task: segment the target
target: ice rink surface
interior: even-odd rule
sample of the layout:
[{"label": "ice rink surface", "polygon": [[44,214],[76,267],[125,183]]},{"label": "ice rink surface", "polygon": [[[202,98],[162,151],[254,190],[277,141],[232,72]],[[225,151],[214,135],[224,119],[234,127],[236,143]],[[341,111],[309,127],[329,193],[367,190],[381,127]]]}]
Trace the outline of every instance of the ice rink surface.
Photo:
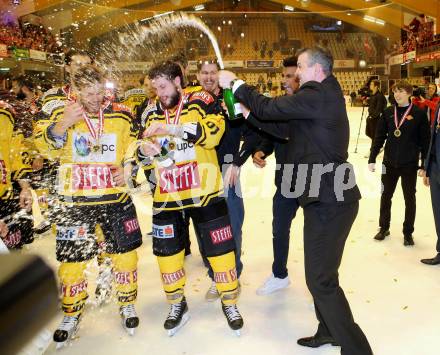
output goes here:
[{"label": "ice rink surface", "polygon": [[[241,178],[246,213],[243,232],[243,256],[244,270],[241,277],[242,293],[238,306],[245,323],[241,337],[237,338],[229,328],[221,310],[220,301],[209,303],[203,298],[210,284],[201,260],[194,234],[191,238],[193,255],[186,259],[187,284],[186,293],[191,319],[174,337],[169,338],[162,326],[169,309],[162,290],[159,270],[151,249],[151,238],[144,238],[144,244],[139,250],[139,295],[136,307],[141,323],[133,337],[128,336],[122,328],[116,302],[100,308],[94,306],[96,267],[92,264],[89,275],[89,301],[76,339],[62,350],[56,351],[52,343],[46,354],[80,354],[219,355],[307,355],[340,354],[340,348],[327,345],[315,350],[296,345],[297,338],[314,334],[317,326],[311,298],[304,281],[302,226],[304,219],[300,210],[293,223],[288,268],[292,283],[289,288],[267,296],[257,296],[255,291],[271,273],[272,256],[272,237],[271,233],[273,184],[275,162],[272,156],[264,170],[256,169],[249,160],[243,168]],[[419,177],[417,189],[417,212],[414,235],[415,247],[404,247],[402,231],[404,205],[401,187],[397,187],[392,209],[391,235],[383,243],[372,240],[378,227],[380,188],[380,168],[374,173],[368,172],[366,155],[369,150],[369,141],[364,134],[364,119],[357,155],[354,151],[362,108],[348,108],[351,130],[349,161],[355,165],[357,180],[363,196],[359,213],[347,242],[340,272],[340,281],[350,303],[355,319],[367,336],[376,355],[437,355],[440,336],[440,266],[427,266],[420,263],[420,258],[434,257],[436,238],[429,191]],[[56,268],[54,237],[48,232],[27,248],[26,252],[37,252]],[[135,199],[143,235],[151,228],[151,198],[142,196]],[[62,319],[61,311],[48,328],[52,332]]]}]

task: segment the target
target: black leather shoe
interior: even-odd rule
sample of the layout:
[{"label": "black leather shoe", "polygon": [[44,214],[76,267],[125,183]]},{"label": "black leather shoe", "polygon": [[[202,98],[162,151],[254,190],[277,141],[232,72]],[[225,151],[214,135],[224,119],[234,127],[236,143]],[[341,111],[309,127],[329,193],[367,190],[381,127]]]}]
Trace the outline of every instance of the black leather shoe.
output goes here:
[{"label": "black leather shoe", "polygon": [[414,245],[414,241],[412,235],[410,234],[408,235],[404,235],[404,246],[412,246]]},{"label": "black leather shoe", "polygon": [[440,253],[438,253],[434,258],[422,259],[421,262],[428,265],[436,265],[440,264]]},{"label": "black leather shoe", "polygon": [[385,237],[390,235],[389,229],[385,231],[381,230],[375,235],[374,239],[377,240],[381,241],[385,239]]},{"label": "black leather shoe", "polygon": [[309,337],[301,338],[297,340],[297,344],[303,346],[314,348],[315,348],[319,347],[323,345],[330,344],[333,346],[339,346],[339,344],[335,341],[333,337],[329,336],[325,336],[315,335],[311,337]]}]

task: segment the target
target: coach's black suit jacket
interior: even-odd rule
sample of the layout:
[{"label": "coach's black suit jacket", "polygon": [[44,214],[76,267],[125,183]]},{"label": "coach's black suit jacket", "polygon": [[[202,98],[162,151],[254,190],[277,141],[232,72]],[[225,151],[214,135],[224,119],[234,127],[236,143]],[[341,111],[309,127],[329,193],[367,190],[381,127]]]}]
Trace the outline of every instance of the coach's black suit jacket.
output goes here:
[{"label": "coach's black suit jacket", "polygon": [[[248,120],[257,127],[277,137],[288,139],[287,148],[281,162],[287,164],[293,164],[293,176],[286,175],[287,168],[284,168],[283,187],[294,191],[297,178],[302,172],[298,164],[304,164],[308,165],[307,172],[306,187],[298,198],[300,204],[304,206],[312,202],[335,203],[351,203],[360,199],[360,193],[356,183],[351,180],[350,188],[342,191],[342,195],[334,192],[341,191],[341,185],[346,184],[349,174],[354,180],[354,173],[351,165],[347,163],[349,136],[349,124],[343,94],[339,84],[334,76],[330,75],[323,82],[310,81],[302,85],[298,92],[292,96],[284,96],[271,99],[259,94],[249,86],[245,84],[238,87],[234,94],[236,98],[251,110]],[[313,169],[319,170],[319,165],[324,166],[325,171],[330,170],[322,175],[318,194],[310,190],[310,185]],[[343,164],[349,169],[336,169]],[[344,179],[339,175],[343,172]]]}]

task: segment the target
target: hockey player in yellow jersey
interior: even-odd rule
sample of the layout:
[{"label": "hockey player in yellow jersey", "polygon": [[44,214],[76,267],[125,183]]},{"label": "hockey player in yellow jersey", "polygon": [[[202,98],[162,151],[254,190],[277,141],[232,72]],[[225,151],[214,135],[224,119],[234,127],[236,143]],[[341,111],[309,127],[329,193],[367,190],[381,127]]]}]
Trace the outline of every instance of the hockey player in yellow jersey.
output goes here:
[{"label": "hockey player in yellow jersey", "polygon": [[[24,243],[30,243],[33,239],[32,222],[32,217],[29,217],[25,211],[30,212],[32,205],[32,196],[30,190],[30,186],[27,176],[31,171],[29,155],[25,154],[26,149],[24,144],[23,133],[16,128],[14,109],[6,102],[0,100],[0,144],[0,231],[1,243],[5,245],[8,249],[14,249],[21,248]],[[14,194],[13,184],[14,180],[19,185],[20,189],[19,195]]]},{"label": "hockey player in yellow jersey", "polygon": [[52,159],[59,159],[58,190],[60,205],[57,221],[56,252],[57,260],[61,262],[59,273],[62,295],[62,305],[65,316],[61,324],[54,334],[54,341],[62,346],[75,333],[87,298],[87,282],[84,273],[88,261],[95,257],[99,248],[94,234],[96,225],[100,226],[104,236],[106,253],[111,257],[117,296],[124,328],[132,335],[139,322],[134,306],[137,295],[137,257],[136,248],[142,244],[140,230],[134,206],[124,187],[123,164],[127,163],[124,159],[127,149],[136,138],[137,132],[129,112],[117,111],[118,105],[105,100],[104,77],[98,69],[90,65],[85,65],[74,74],[72,89],[77,101],[68,100],[66,105],[53,110],[51,116],[40,118],[36,126],[35,143],[41,154]]},{"label": "hockey player in yellow jersey", "polygon": [[[54,88],[45,92],[39,102],[41,109],[37,115],[37,120],[45,120],[50,119],[56,110],[58,110],[65,105],[66,101],[76,101],[76,94],[73,90],[73,77],[78,70],[85,65],[89,65],[94,61],[88,52],[77,50],[69,50],[64,57],[65,64],[64,68],[66,81],[67,82],[64,86]],[[95,294],[98,304],[102,304],[108,302],[112,290],[111,277],[108,277],[111,272],[111,261],[100,248],[97,258],[99,269]],[[40,185],[48,188],[48,209],[46,212],[48,219],[53,223],[54,212],[51,206],[56,203],[56,193],[55,189],[56,183],[56,177],[58,169],[58,159],[49,160],[45,159],[43,168],[40,172],[41,180]],[[101,245],[104,239],[101,228],[97,226],[96,233],[98,240],[98,244]]]},{"label": "hockey player in yellow jersey", "polygon": [[142,104],[142,103],[147,97],[147,96],[143,88],[132,88],[124,92],[124,97],[119,101],[128,107],[129,107],[133,115],[136,111],[138,106]]},{"label": "hockey player in yellow jersey", "polygon": [[213,269],[222,304],[222,308],[230,327],[238,333],[244,323],[236,305],[238,297],[238,283],[235,265],[235,245],[231,230],[226,202],[222,196],[223,187],[215,149],[224,131],[224,119],[220,112],[220,108],[210,104],[215,101],[210,94],[204,91],[186,94],[181,90],[182,71],[176,63],[169,61],[157,65],[149,71],[149,75],[159,97],[156,107],[149,107],[142,115],[145,128],[143,135],[145,139],[138,151],[138,157],[141,163],[155,178],[149,181],[155,181],[153,200],[153,252],[157,257],[165,293],[171,308],[164,325],[171,337],[188,319],[188,309],[184,293],[186,277],[184,266],[184,244],[182,233],[184,214],[189,214],[200,235],[208,259]]}]

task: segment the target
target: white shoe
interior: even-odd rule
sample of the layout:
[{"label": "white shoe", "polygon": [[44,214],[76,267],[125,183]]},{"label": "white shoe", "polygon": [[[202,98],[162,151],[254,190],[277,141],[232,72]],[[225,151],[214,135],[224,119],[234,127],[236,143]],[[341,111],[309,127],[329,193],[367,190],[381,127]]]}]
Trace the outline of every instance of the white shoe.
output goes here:
[{"label": "white shoe", "polygon": [[220,296],[217,289],[216,284],[213,280],[210,287],[207,291],[205,295],[205,300],[209,302],[212,302],[218,299]]},{"label": "white shoe", "polygon": [[261,287],[257,289],[256,293],[261,296],[270,294],[278,290],[283,289],[289,286],[290,284],[290,280],[288,276],[282,279],[276,277],[272,274],[264,283]]}]

